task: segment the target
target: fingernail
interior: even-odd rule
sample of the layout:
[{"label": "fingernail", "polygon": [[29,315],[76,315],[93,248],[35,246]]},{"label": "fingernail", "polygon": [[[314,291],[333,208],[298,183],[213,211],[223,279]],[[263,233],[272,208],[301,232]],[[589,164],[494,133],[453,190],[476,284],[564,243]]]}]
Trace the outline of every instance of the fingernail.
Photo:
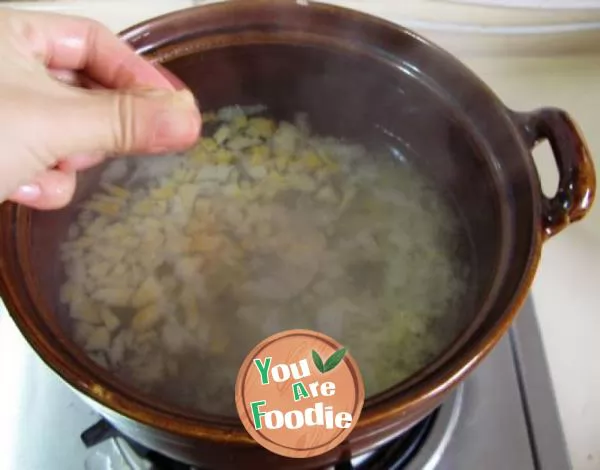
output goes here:
[{"label": "fingernail", "polygon": [[169,98],[175,106],[187,108],[194,107],[198,107],[194,96],[188,89],[184,89],[177,91],[155,88],[138,88],[132,91],[135,95],[153,98]]},{"label": "fingernail", "polygon": [[185,83],[167,69],[160,64],[156,62],[155,67],[169,82],[176,90],[180,90],[185,88]]},{"label": "fingernail", "polygon": [[41,193],[41,189],[39,185],[35,184],[27,184],[19,187],[15,192],[14,197],[25,201],[31,201],[36,199],[40,197]]},{"label": "fingernail", "polygon": [[131,94],[132,93],[139,96],[154,98],[161,98],[165,97],[166,98],[171,96],[175,94],[172,90],[155,88],[150,88],[140,87],[135,89],[131,90]]},{"label": "fingernail", "polygon": [[174,104],[185,109],[193,109],[197,108],[196,100],[193,94],[189,90],[185,89],[184,90],[180,90],[174,93]]}]

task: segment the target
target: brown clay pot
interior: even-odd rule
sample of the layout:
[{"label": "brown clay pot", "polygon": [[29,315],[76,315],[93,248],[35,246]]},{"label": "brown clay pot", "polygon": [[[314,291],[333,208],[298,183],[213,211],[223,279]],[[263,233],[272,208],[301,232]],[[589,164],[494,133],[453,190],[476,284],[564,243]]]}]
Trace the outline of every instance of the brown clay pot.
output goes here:
[{"label": "brown clay pot", "polygon": [[[268,452],[252,441],[238,420],[190,416],[135,393],[90,360],[64,335],[54,308],[61,274],[56,249],[71,215],[69,209],[45,214],[5,202],[0,210],[0,293],[24,337],[52,369],[126,435],[171,457],[208,468],[319,468],[368,450],[403,431],[437,407],[449,393],[484,358],[510,326],[531,285],[544,241],[584,216],[593,202],[596,176],[586,145],[571,117],[554,107],[521,114],[507,109],[484,83],[452,56],[412,32],[392,24],[353,11],[311,2],[308,7],[295,2],[237,1],[180,11],[142,23],[123,32],[121,37],[137,50],[161,63],[192,89],[205,110],[233,104],[266,104],[280,118],[299,110],[307,111],[318,131],[365,141],[378,140],[403,148],[416,165],[421,165],[457,203],[473,240],[478,280],[472,287],[475,300],[472,321],[451,346],[424,370],[382,394],[368,399],[358,424],[347,441],[327,454],[309,459],[287,459]],[[533,146],[544,139],[551,143],[560,178],[558,190],[552,198],[544,197],[531,154]],[[87,192],[95,183],[93,171],[81,176],[79,193]]]}]

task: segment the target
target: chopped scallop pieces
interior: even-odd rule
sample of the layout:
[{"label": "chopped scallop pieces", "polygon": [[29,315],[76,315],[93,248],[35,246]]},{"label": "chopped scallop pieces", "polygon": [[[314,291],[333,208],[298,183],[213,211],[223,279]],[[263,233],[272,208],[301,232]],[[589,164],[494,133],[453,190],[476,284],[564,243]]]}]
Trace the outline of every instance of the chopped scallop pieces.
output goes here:
[{"label": "chopped scallop pieces", "polygon": [[128,287],[110,287],[108,288],[101,288],[92,292],[91,295],[94,300],[104,303],[112,307],[126,307],[130,305],[131,291]]},{"label": "chopped scallop pieces", "polygon": [[88,301],[83,301],[75,307],[71,307],[70,313],[73,318],[80,320],[89,324],[98,325],[102,323],[102,318],[98,309],[98,308]]},{"label": "chopped scallop pieces", "polygon": [[230,125],[233,133],[237,133],[244,130],[244,129],[248,124],[248,118],[245,114],[241,113],[233,118],[231,121]]},{"label": "chopped scallop pieces", "polygon": [[247,172],[252,178],[257,179],[263,179],[267,174],[267,169],[263,166],[250,166],[247,168]]},{"label": "chopped scallop pieces", "polygon": [[190,252],[212,252],[216,250],[220,247],[222,243],[222,239],[218,236],[206,235],[200,235],[193,238],[189,246]]},{"label": "chopped scallop pieces", "polygon": [[261,165],[266,163],[270,158],[270,148],[266,144],[257,145],[253,146],[250,150],[250,158],[248,163],[252,166]]},{"label": "chopped scallop pieces", "polygon": [[227,180],[233,170],[233,166],[229,165],[207,165],[200,168],[196,176],[196,180],[199,181],[214,180],[219,182],[223,182]]},{"label": "chopped scallop pieces", "polygon": [[108,351],[110,346],[110,338],[111,338],[109,330],[106,327],[102,326],[98,327],[89,335],[85,344],[85,349],[91,351]]},{"label": "chopped scallop pieces", "polygon": [[131,301],[131,307],[138,308],[147,305],[157,300],[161,294],[161,287],[157,279],[153,276],[148,276],[142,283],[132,296]]},{"label": "chopped scallop pieces", "polygon": [[89,248],[94,245],[96,241],[94,237],[88,232],[86,235],[80,238],[75,242],[73,243],[75,249],[82,249]]},{"label": "chopped scallop pieces", "polygon": [[187,284],[182,287],[179,300],[182,308],[183,308],[184,320],[187,326],[193,329],[197,327],[200,322],[199,320],[201,304],[200,304],[199,300],[206,297],[206,292],[203,279],[199,279],[198,284]]},{"label": "chopped scallop pieces", "polygon": [[129,197],[131,193],[127,190],[123,188],[116,185],[109,183],[105,182],[100,185],[105,191],[114,196],[119,198],[124,199]]},{"label": "chopped scallop pieces", "polygon": [[315,197],[318,201],[335,204],[338,202],[338,198],[336,194],[334,189],[329,185],[323,187],[316,193]]},{"label": "chopped scallop pieces", "polygon": [[111,268],[111,264],[107,261],[99,261],[91,266],[86,273],[92,278],[98,280],[105,278],[108,274]]},{"label": "chopped scallop pieces", "polygon": [[157,233],[148,233],[143,237],[137,241],[135,248],[136,249],[146,253],[152,253],[158,250],[163,249],[165,242],[165,238],[163,234],[159,232]]},{"label": "chopped scallop pieces", "polygon": [[156,304],[150,304],[140,309],[134,316],[132,320],[131,325],[134,331],[139,332],[143,332],[148,330],[152,328],[160,321],[161,317],[161,312],[159,308]]},{"label": "chopped scallop pieces", "polygon": [[155,199],[160,200],[172,198],[176,193],[176,187],[173,185],[164,185],[156,189],[150,191],[150,196]]},{"label": "chopped scallop pieces", "polygon": [[[351,203],[366,175],[360,174],[348,190],[340,186],[334,175],[341,170],[355,175],[354,161],[361,155],[361,148],[342,144],[336,139],[310,137],[306,117],[298,116],[294,125],[248,114],[241,107],[231,107],[205,117],[216,122],[213,137],[204,137],[182,158],[146,158],[140,166],[134,160],[110,163],[111,172],[103,173],[100,192],[85,203],[59,252],[69,279],[60,290],[60,301],[68,307],[73,323],[73,337],[97,362],[121,373],[144,390],[186,382],[188,351],[217,357],[228,353],[234,338],[219,320],[222,312],[221,296],[237,300],[229,306],[242,305],[235,314],[242,326],[255,325],[262,333],[280,331],[285,318],[284,310],[272,309],[267,302],[295,299],[307,308],[319,308],[323,298],[335,297],[337,284],[347,282],[339,262],[323,262],[323,248],[335,234],[334,223]],[[320,310],[319,327],[338,337],[341,333],[341,317],[351,311],[347,299],[340,299]],[[292,228],[290,211],[309,209],[317,236],[300,232],[305,222]],[[350,237],[363,243],[354,249],[375,251],[375,239],[366,236]],[[197,396],[202,390],[186,389],[185,396]],[[298,204],[287,204],[291,196]]]},{"label": "chopped scallop pieces", "polygon": [[196,256],[177,260],[174,269],[174,274],[178,277],[183,281],[189,281],[197,278],[201,271],[204,261],[204,259],[200,256]]},{"label": "chopped scallop pieces", "polygon": [[140,349],[147,350],[156,343],[158,339],[158,335],[157,331],[153,330],[142,332],[136,332],[132,329],[132,333],[134,336],[132,347],[135,349]]},{"label": "chopped scallop pieces", "polygon": [[295,174],[290,176],[288,179],[288,183],[290,187],[303,191],[310,192],[314,191],[317,187],[317,183],[314,179],[309,176],[305,174]]},{"label": "chopped scallop pieces", "polygon": [[239,106],[229,106],[221,108],[217,112],[217,117],[219,121],[231,121],[238,116],[245,114],[244,110]]},{"label": "chopped scallop pieces", "polygon": [[223,186],[222,191],[225,196],[231,196],[235,197],[239,196],[243,193],[242,192],[238,184],[236,183],[233,183]]},{"label": "chopped scallop pieces", "polygon": [[127,343],[127,334],[123,331],[116,335],[112,343],[108,352],[108,357],[111,364],[115,367],[119,367],[124,360]]},{"label": "chopped scallop pieces", "polygon": [[106,369],[110,366],[109,365],[105,354],[101,352],[90,352],[89,357],[95,362],[102,367]]},{"label": "chopped scallop pieces", "polygon": [[153,215],[155,201],[151,200],[141,200],[132,205],[130,209],[131,214],[142,216],[149,216]]},{"label": "chopped scallop pieces", "polygon": [[106,215],[115,216],[120,212],[121,208],[121,204],[116,202],[112,202],[92,200],[85,205],[86,209],[102,214]]},{"label": "chopped scallop pieces", "polygon": [[121,323],[118,317],[113,313],[111,309],[107,308],[103,308],[100,312],[99,316],[101,317],[102,321],[109,332],[112,332],[119,328]]},{"label": "chopped scallop pieces", "polygon": [[187,210],[192,210],[194,206],[195,201],[199,191],[199,189],[196,185],[192,184],[184,184],[179,189],[179,195],[181,199],[183,207]]},{"label": "chopped scallop pieces", "polygon": [[248,120],[248,126],[246,132],[249,136],[258,137],[265,139],[267,139],[271,137],[275,131],[276,126],[274,121],[263,117],[254,117]]},{"label": "chopped scallop pieces", "polygon": [[[170,230],[167,234],[165,242],[162,248],[166,253],[182,253],[186,252],[190,250],[193,243],[192,238],[184,234],[174,230]],[[159,246],[157,249],[161,249]]]},{"label": "chopped scallop pieces", "polygon": [[67,304],[71,303],[71,301],[75,287],[73,281],[66,281],[61,287],[59,293],[59,299],[62,304]]},{"label": "chopped scallop pieces", "polygon": [[214,138],[210,137],[205,137],[200,140],[199,146],[208,151],[212,152],[218,150],[219,148],[218,144],[215,142]]},{"label": "chopped scallop pieces", "polygon": [[231,128],[227,125],[221,125],[217,131],[215,133],[213,137],[216,143],[219,145],[223,144],[229,137],[231,134]]},{"label": "chopped scallop pieces", "polygon": [[304,150],[301,155],[300,162],[306,169],[311,170],[315,170],[323,166],[324,162],[320,159],[314,151],[308,150]]},{"label": "chopped scallop pieces", "polygon": [[[230,165],[234,163],[236,159],[235,154],[230,150],[221,148],[214,153],[214,162],[218,165]],[[195,180],[195,175],[194,178]]]},{"label": "chopped scallop pieces", "polygon": [[152,218],[144,218],[139,221],[136,225],[136,229],[139,230],[139,234],[149,234],[156,235],[161,234],[163,228],[161,223],[159,220]]},{"label": "chopped scallop pieces", "polygon": [[261,142],[258,138],[247,137],[242,135],[238,135],[230,139],[227,143],[227,148],[233,151],[241,151],[246,149],[260,144]]},{"label": "chopped scallop pieces", "polygon": [[300,137],[300,133],[296,127],[286,122],[282,122],[273,136],[272,141],[273,150],[275,157],[291,157],[294,153]]},{"label": "chopped scallop pieces", "polygon": [[127,252],[117,247],[111,246],[106,246],[101,248],[101,254],[102,258],[112,265],[116,270],[119,266],[121,261]]}]

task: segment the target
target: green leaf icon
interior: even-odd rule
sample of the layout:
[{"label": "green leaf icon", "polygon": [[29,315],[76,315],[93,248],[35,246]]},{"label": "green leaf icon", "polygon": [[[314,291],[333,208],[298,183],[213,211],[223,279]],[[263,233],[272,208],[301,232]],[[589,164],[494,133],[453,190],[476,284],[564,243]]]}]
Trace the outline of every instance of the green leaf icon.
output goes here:
[{"label": "green leaf icon", "polygon": [[346,353],[346,348],[344,347],[333,353],[327,360],[322,371],[327,372],[333,370],[343,359]]},{"label": "green leaf icon", "polygon": [[314,350],[312,350],[312,358],[314,363],[318,370],[322,373],[324,373],[324,367],[323,362],[321,358],[318,353]]}]

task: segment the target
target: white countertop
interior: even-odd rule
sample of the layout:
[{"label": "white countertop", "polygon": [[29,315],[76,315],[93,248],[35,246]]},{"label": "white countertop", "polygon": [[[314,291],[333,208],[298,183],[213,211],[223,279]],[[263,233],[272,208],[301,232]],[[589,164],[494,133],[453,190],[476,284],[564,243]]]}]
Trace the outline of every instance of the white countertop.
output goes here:
[{"label": "white countertop", "polygon": [[[534,296],[570,454],[575,470],[600,469],[600,367],[596,359],[600,354],[600,287],[599,281],[600,251],[600,210],[597,206],[586,220],[572,226],[546,243],[533,289]],[[600,122],[597,117],[600,99],[600,31],[589,29],[578,33],[548,34],[521,33],[510,36],[497,30],[492,34],[476,33],[477,28],[461,33],[452,28],[413,22],[421,32],[456,54],[492,88],[509,107],[518,110],[530,110],[542,106],[558,106],[568,111],[578,122],[595,157],[596,166],[600,168]],[[145,18],[194,3],[190,1],[165,1],[161,2],[120,2],[117,9],[108,2],[72,2],[63,10],[97,18],[116,31]],[[551,189],[556,180],[556,167],[548,151],[536,152],[539,169],[545,186]],[[353,6],[362,5],[368,10],[375,10],[389,18],[395,18],[393,2],[348,1]],[[411,17],[401,15],[398,21],[411,26]],[[49,2],[56,7],[63,2]],[[521,40],[528,47],[518,47]],[[548,22],[548,15],[544,15],[543,22]],[[586,51],[581,56],[575,51]]]},{"label": "white countertop", "polygon": [[[560,413],[574,469],[589,470],[600,468],[600,367],[597,361],[600,351],[598,336],[600,329],[600,275],[600,208],[596,205],[585,220],[570,227],[545,244],[540,266],[533,285],[533,294],[559,406]],[[466,61],[498,94],[508,106],[518,109],[533,109],[541,105],[555,105],[569,111],[580,125],[595,158],[596,168],[600,167],[600,126],[597,117],[597,106],[600,102],[600,53],[596,56],[543,59],[524,58],[472,59]],[[543,182],[556,181],[556,171],[550,152],[540,152],[538,166]]]}]

